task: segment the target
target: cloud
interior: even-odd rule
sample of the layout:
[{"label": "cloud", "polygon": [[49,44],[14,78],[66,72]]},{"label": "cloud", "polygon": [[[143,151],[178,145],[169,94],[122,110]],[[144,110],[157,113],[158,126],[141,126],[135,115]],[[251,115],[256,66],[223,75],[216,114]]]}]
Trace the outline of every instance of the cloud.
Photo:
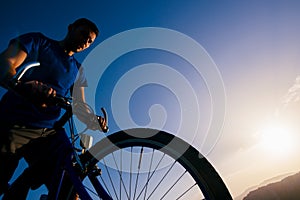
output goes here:
[{"label": "cloud", "polygon": [[298,102],[300,99],[300,75],[298,76],[297,76],[295,80],[293,85],[289,88],[287,92],[283,97],[281,103],[282,101],[282,104],[280,108],[276,110],[276,115],[279,115],[280,112],[284,110],[288,107],[290,103],[294,102]]}]

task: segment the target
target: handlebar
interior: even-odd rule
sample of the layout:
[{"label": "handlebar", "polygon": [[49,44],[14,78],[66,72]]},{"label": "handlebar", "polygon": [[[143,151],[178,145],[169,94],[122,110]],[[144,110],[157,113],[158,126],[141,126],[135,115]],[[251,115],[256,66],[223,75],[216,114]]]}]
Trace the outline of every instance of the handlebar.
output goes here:
[{"label": "handlebar", "polygon": [[[58,96],[54,96],[56,97],[51,97],[50,101],[54,104],[54,105],[59,106],[67,111],[66,117],[66,120],[71,117],[72,113],[72,105],[70,100],[72,99],[64,97]],[[101,126],[101,118],[108,124],[108,116],[106,111],[105,108],[102,107],[101,109],[103,116],[104,117],[98,116],[100,115],[95,115],[102,131],[105,133],[107,133],[109,129],[107,125],[104,127]],[[65,120],[62,121],[64,122],[59,123],[60,125],[64,123]],[[62,118],[64,118],[63,116]]]},{"label": "handlebar", "polygon": [[[55,97],[50,97],[49,101],[51,105],[55,105],[60,107],[66,110],[66,115],[62,117],[56,125],[63,126],[72,115],[72,106],[71,99],[69,98],[64,97],[56,95]],[[24,67],[24,69],[19,72],[6,84],[7,88],[17,93],[15,90],[17,86],[21,81],[21,79],[27,70],[33,67],[37,67],[41,64],[38,62],[29,62],[31,63],[27,63]],[[103,118],[101,118],[101,116],[96,115],[97,122],[98,122],[102,130],[105,134],[108,130],[108,126],[102,127],[101,124],[101,119],[104,119],[106,123],[105,123],[106,125],[108,121],[107,117],[107,113],[105,109],[101,107],[101,110],[103,114]]]}]

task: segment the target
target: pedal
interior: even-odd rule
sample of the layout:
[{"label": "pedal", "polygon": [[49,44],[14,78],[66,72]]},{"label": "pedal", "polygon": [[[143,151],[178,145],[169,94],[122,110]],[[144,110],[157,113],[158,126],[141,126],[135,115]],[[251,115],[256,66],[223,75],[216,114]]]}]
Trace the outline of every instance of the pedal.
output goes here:
[{"label": "pedal", "polygon": [[91,173],[96,176],[102,175],[102,171],[96,164],[93,168]]}]

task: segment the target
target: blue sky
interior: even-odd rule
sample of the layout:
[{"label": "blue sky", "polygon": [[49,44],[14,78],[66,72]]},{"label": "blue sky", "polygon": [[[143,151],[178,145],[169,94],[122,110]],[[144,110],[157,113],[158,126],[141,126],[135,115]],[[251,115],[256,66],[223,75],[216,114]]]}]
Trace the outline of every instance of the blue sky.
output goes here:
[{"label": "blue sky", "polygon": [[[299,45],[300,25],[299,15],[300,2],[295,0],[282,1],[276,0],[252,0],[240,1],[236,0],[216,1],[195,0],[185,1],[95,1],[22,1],[12,0],[8,2],[2,2],[0,7],[1,29],[0,49],[4,50],[10,39],[20,34],[33,31],[39,31],[52,38],[59,40],[63,38],[67,30],[67,25],[79,17],[87,17],[96,23],[100,30],[100,36],[90,49],[76,56],[80,62],[86,63],[92,53],[101,44],[117,34],[138,28],[151,27],[163,28],[181,33],[192,39],[203,47],[217,67],[224,85],[226,97],[225,107],[226,113],[223,127],[212,151],[207,156],[220,172],[231,192],[235,196],[243,192],[247,187],[258,184],[265,179],[285,173],[298,171],[299,164],[294,153],[300,151],[297,147],[299,127],[297,120],[299,116],[299,104],[294,97],[282,110],[284,98],[300,73]],[[112,94],[116,84],[129,70],[147,63],[158,63],[169,66],[184,76],[190,83],[200,102],[198,102],[200,117],[200,131],[204,131],[209,128],[210,119],[216,111],[211,103],[211,94],[205,78],[197,73],[190,64],[176,54],[156,49],[141,49],[121,55],[106,69],[100,83],[90,81],[97,85],[97,97],[101,105],[107,107],[110,115],[111,131],[115,131],[119,128],[115,122],[112,111]],[[188,106],[182,105],[170,88],[155,84],[149,84],[139,88],[131,97],[128,107],[135,122],[140,125],[147,125],[151,120],[148,114],[150,106],[159,104],[165,108],[163,112],[159,106],[159,114],[167,113],[167,119],[164,128],[172,132],[176,132],[182,119],[181,115]],[[281,141],[288,136],[295,142],[288,145],[294,147],[292,152],[280,153],[274,148],[267,149],[263,146],[279,147],[285,145],[275,143],[261,146],[265,129],[269,126],[274,127],[279,124],[293,130],[285,133]],[[189,141],[200,150],[203,136],[199,132]],[[117,44],[107,49],[106,53],[113,52],[123,47]],[[105,59],[103,55],[99,55],[99,59]],[[128,45],[136,41],[128,41]],[[279,109],[279,115],[274,114]],[[253,160],[260,165],[254,165]]]}]

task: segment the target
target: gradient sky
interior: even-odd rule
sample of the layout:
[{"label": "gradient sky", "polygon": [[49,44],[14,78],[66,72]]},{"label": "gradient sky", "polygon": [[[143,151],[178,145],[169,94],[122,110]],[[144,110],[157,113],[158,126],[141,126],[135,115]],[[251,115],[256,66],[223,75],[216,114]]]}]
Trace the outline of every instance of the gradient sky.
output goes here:
[{"label": "gradient sky", "polygon": [[[31,0],[23,1],[12,0],[8,2],[0,2],[1,33],[0,48],[4,51],[10,39],[20,34],[33,31],[39,31],[52,38],[59,40],[63,38],[67,30],[67,25],[79,17],[86,17],[94,21],[100,27],[100,36],[89,50],[75,56],[83,63],[92,50],[109,38],[124,31],[145,27],[159,27],[177,31],[193,39],[205,49],[217,67],[224,83],[226,98],[226,114],[223,129],[219,139],[213,149],[207,156],[222,176],[233,196],[237,196],[250,186],[256,185],[267,179],[283,174],[299,171],[299,160],[297,156],[299,149],[299,130],[300,108],[297,100],[298,94],[296,78],[300,75],[300,47],[299,43],[300,27],[300,2],[296,0],[250,0],[206,1],[202,0],[176,1],[83,1],[78,0],[68,1],[35,1]],[[115,60],[105,72],[106,78],[102,78],[98,90],[100,105],[107,107],[111,117],[111,94],[115,84],[123,74],[136,66],[148,63],[160,63],[175,69],[186,77],[190,82],[198,97],[203,99],[199,104],[201,115],[200,130],[205,130],[208,126],[210,117],[214,114],[211,110],[209,95],[205,83],[201,76],[197,75],[189,65],[177,56],[163,51],[146,49],[128,53]],[[144,125],[149,123],[148,109],[153,104],[163,105],[167,115],[167,120],[164,128],[171,132],[177,129],[181,120],[180,115],[179,101],[168,87],[156,85],[140,87],[133,95],[130,101],[129,108],[133,118],[137,124]],[[190,141],[201,151],[201,132]],[[111,122],[111,131],[119,130],[112,117]],[[270,125],[273,130],[270,137],[267,129]],[[118,45],[110,47],[109,51],[120,48]],[[156,97],[144,95],[155,92]],[[277,134],[278,130],[277,126],[281,127],[281,132]],[[295,84],[294,89],[288,90]]]}]

